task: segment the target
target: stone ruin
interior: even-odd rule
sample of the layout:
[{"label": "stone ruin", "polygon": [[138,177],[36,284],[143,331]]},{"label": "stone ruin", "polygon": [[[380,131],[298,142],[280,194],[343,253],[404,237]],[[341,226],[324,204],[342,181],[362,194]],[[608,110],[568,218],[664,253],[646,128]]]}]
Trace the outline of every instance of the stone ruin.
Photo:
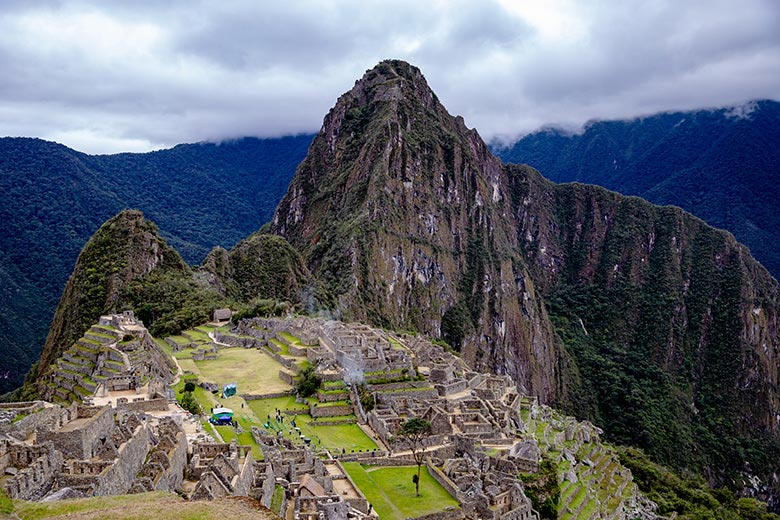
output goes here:
[{"label": "stone ruin", "polygon": [[[187,443],[181,425],[170,419],[155,421],[148,420],[142,413],[113,408],[109,406],[93,407],[73,403],[68,409],[57,405],[46,405],[38,411],[24,418],[32,424],[16,423],[0,428],[0,435],[6,438],[0,444],[0,471],[9,476],[2,484],[6,492],[13,499],[38,500],[48,494],[67,488],[72,489],[82,496],[116,495],[132,491],[141,477],[149,479],[142,487],[157,490],[177,490],[181,482],[176,467],[182,467],[186,461]],[[144,466],[156,463],[167,471],[157,472]]]},{"label": "stone ruin", "polygon": [[292,517],[301,520],[345,520],[349,518],[363,518],[369,515],[371,510],[368,501],[351,480],[338,460],[322,460],[308,446],[296,447],[288,439],[275,437],[255,428],[253,433],[264,454],[264,461],[256,464],[256,477],[255,486],[257,497],[266,507],[270,507],[275,486],[280,485],[284,491],[284,499],[281,507],[282,515],[291,509]]},{"label": "stone ruin", "polygon": [[244,446],[238,446],[234,440],[231,444],[219,443],[201,443],[193,445],[193,453],[187,468],[187,479],[196,480],[197,484],[191,496],[193,500],[204,499],[210,500],[235,495],[249,495],[251,487],[254,481],[254,465],[250,447]]},{"label": "stone ruin", "polygon": [[[56,492],[95,495],[188,489],[192,499],[211,499],[234,495],[251,495],[269,507],[275,492],[283,489],[282,515],[305,520],[361,518],[373,515],[371,506],[343,468],[343,459],[376,465],[410,465],[409,446],[397,434],[403,422],[413,417],[425,418],[433,429],[426,441],[426,466],[431,476],[460,503],[460,510],[438,513],[431,518],[480,518],[522,520],[537,519],[517,474],[539,472],[542,454],[534,421],[546,421],[542,441],[560,454],[553,464],[566,460],[597,471],[611,468],[609,457],[592,446],[600,431],[590,425],[559,417],[533,399],[522,395],[510,377],[475,373],[459,358],[422,337],[395,335],[372,327],[308,318],[244,320],[231,334],[217,333],[217,341],[249,348],[261,348],[285,365],[285,375],[295,371],[278,349],[282,343],[293,356],[309,360],[329,385],[319,402],[348,400],[349,405],[310,407],[312,417],[353,414],[364,429],[370,429],[381,450],[369,453],[318,453],[253,426],[252,435],[264,454],[264,461],[254,461],[250,447],[186,437],[180,417],[153,417],[146,412],[167,409],[170,366],[148,358],[155,353],[145,345],[146,330],[129,314],[107,316],[76,350],[100,344],[92,368],[92,379],[123,361],[126,371],[107,376],[98,383],[104,391],[133,390],[146,380],[153,399],[128,396],[117,399],[115,408],[74,403],[66,407],[37,402],[0,405],[0,470],[7,475],[2,485],[11,498],[37,499]],[[363,410],[357,391],[358,385],[373,396],[373,410]],[[58,368],[71,371],[81,355],[64,356]],[[621,477],[619,495],[630,480],[630,473]],[[566,503],[562,508],[576,516],[576,506]],[[625,518],[620,510],[609,517]]]}]

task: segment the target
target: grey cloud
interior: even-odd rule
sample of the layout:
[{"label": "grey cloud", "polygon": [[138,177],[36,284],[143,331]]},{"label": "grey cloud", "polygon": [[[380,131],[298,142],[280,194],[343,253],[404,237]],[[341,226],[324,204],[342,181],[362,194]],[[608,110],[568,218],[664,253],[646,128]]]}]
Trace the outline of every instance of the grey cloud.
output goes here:
[{"label": "grey cloud", "polygon": [[[384,58],[403,58],[420,67],[450,112],[462,114],[485,137],[515,137],[544,125],[557,124],[574,128],[593,118],[629,117],[662,110],[717,106],[780,94],[780,8],[771,0],[667,2],[663,0],[619,3],[556,1],[556,16],[566,17],[561,34],[547,34],[546,17],[516,16],[501,3],[464,0],[431,3],[418,1],[340,2],[173,1],[107,2],[89,0],[69,2],[3,2],[0,13],[0,135],[33,135],[64,140],[67,145],[102,152],[170,146],[179,142],[222,139],[248,135],[269,136],[316,131],[329,107],[363,72]],[[551,0],[543,0],[536,7],[549,9]]]}]

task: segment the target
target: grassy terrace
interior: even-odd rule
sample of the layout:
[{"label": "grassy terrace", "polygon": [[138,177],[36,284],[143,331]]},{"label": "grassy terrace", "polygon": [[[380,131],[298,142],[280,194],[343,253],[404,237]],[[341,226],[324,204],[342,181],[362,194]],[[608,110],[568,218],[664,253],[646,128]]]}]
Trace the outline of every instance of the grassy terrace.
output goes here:
[{"label": "grassy terrace", "polygon": [[414,466],[388,467],[379,467],[365,466],[355,462],[348,462],[343,465],[350,476],[372,505],[382,520],[403,520],[407,518],[438,512],[450,507],[457,508],[458,503],[442,486],[432,478],[425,467],[423,467],[420,484],[420,497],[415,496],[415,487],[412,481],[412,477],[418,469]]},{"label": "grassy terrace", "polygon": [[303,343],[300,339],[287,332],[282,332],[278,334],[286,341],[290,344],[292,344],[302,346],[308,346]]},{"label": "grassy terrace", "polygon": [[284,419],[283,423],[276,423],[275,418],[277,408],[282,411],[307,410],[307,405],[296,403],[294,397],[285,397],[250,401],[249,405],[255,416],[261,419],[262,423],[261,428],[270,420],[269,428],[275,431],[282,431],[284,436],[296,442],[301,442],[297,432],[291,430],[291,420],[294,419],[302,434],[311,439],[314,446],[328,449],[335,454],[344,450],[347,454],[356,451],[370,451],[378,448],[374,441],[355,423],[324,426],[318,425],[316,422],[355,421],[354,415],[319,419],[315,421],[309,414],[287,415],[283,413]]}]

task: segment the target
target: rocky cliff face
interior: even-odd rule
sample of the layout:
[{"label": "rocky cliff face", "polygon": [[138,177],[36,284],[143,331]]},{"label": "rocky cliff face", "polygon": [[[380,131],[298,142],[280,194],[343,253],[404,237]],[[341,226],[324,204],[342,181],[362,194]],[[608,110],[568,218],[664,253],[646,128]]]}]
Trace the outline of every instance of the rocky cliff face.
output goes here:
[{"label": "rocky cliff face", "polygon": [[178,254],[158,235],[156,226],[143,218],[143,213],[133,210],[128,210],[107,221],[89,241],[80,254],[73,272],[66,286],[58,306],[37,367],[37,374],[43,374],[47,368],[103,314],[122,310],[128,304],[126,290],[133,281],[153,273],[169,273],[189,275],[189,269]]},{"label": "rocky cliff face", "polygon": [[271,228],[300,250],[316,277],[325,284],[331,296],[331,305],[346,319],[366,320],[392,328],[410,328],[436,336],[445,335],[474,367],[513,375],[520,385],[550,401],[556,397],[558,363],[551,326],[519,252],[506,169],[488,150],[476,131],[467,129],[462,119],[450,116],[428,86],[419,70],[403,62],[386,61],[367,73],[330,111],[274,216]]},{"label": "rocky cliff face", "polygon": [[677,207],[658,207],[636,197],[625,197],[594,186],[575,184],[554,185],[531,168],[510,166],[510,189],[515,203],[519,244],[552,314],[564,350],[576,361],[576,373],[569,374],[573,392],[565,407],[588,415],[605,426],[615,440],[642,446],[658,460],[677,465],[684,463],[708,468],[713,481],[723,481],[728,468],[741,468],[747,459],[755,466],[776,470],[777,437],[780,432],[780,351],[778,347],[778,284],[731,234],[715,229]]},{"label": "rocky cliff face", "polygon": [[403,62],[386,61],[370,71],[331,110],[275,214],[270,230],[287,238],[302,253],[312,271],[330,290],[332,306],[347,319],[360,319],[393,328],[412,328],[450,341],[474,367],[512,375],[520,386],[579,415],[604,424],[611,439],[645,447],[656,459],[678,466],[705,468],[713,482],[724,483],[742,471],[770,477],[777,467],[780,408],[778,325],[778,285],[730,234],[716,230],[677,208],[657,206],[596,187],[576,184],[553,185],[529,167],[501,164],[489,152],[477,133],[446,112],[417,69]]}]

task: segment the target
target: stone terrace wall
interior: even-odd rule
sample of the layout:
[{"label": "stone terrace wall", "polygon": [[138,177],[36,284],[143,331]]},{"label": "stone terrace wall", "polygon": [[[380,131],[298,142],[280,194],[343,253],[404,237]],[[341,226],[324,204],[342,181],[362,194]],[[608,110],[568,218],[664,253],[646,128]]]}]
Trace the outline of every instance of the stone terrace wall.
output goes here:
[{"label": "stone terrace wall", "polygon": [[253,348],[261,348],[266,344],[265,340],[250,337],[225,334],[220,332],[215,332],[214,337],[217,342],[236,347]]},{"label": "stone terrace wall", "polygon": [[446,510],[417,517],[412,520],[461,520],[466,518],[463,510],[458,508],[459,509],[454,509]]},{"label": "stone terrace wall", "polygon": [[457,485],[438,468],[432,464],[429,458],[427,458],[426,463],[429,473],[438,483],[460,503],[464,502],[467,498],[460,490]]},{"label": "stone terrace wall", "polygon": [[4,482],[2,487],[11,499],[34,500],[39,499],[48,491],[52,484],[54,473],[59,470],[63,460],[61,452],[55,450],[50,443],[43,446],[6,445],[7,452],[5,458],[10,466],[23,468]]},{"label": "stone terrace wall", "polygon": [[340,416],[353,414],[353,407],[350,405],[339,405],[335,406],[311,406],[310,413],[313,418]]},{"label": "stone terrace wall", "polygon": [[241,466],[239,474],[234,479],[233,486],[233,495],[248,496],[254,481],[254,461],[250,451],[248,451],[245,456],[243,464]]},{"label": "stone terrace wall", "polygon": [[67,422],[71,413],[75,418],[75,405],[67,409],[58,406],[45,408],[35,413],[33,413],[8,426],[6,432],[19,440],[25,440],[34,432],[38,430],[47,431],[57,430],[63,422]]}]

